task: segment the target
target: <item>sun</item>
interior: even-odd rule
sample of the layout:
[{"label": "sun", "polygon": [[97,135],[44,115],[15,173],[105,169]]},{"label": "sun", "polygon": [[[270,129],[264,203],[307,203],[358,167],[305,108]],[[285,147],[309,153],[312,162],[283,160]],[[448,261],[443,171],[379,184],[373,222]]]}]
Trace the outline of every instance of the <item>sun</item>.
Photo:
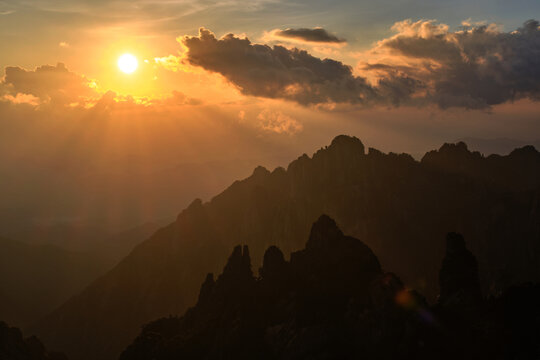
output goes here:
[{"label": "sun", "polygon": [[138,67],[138,63],[137,59],[134,55],[130,54],[122,54],[124,55],[120,56],[117,63],[120,70],[126,74],[130,74],[134,72],[137,68]]}]

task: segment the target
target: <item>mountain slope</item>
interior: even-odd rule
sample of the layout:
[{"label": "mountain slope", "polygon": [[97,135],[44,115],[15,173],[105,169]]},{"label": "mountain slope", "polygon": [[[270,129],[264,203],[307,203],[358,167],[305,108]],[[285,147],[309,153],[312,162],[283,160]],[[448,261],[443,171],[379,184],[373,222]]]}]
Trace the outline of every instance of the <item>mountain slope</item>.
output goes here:
[{"label": "mountain slope", "polygon": [[0,238],[0,319],[21,326],[27,325],[48,313],[66,301],[71,296],[81,291],[84,287],[98,276],[103,269],[100,264],[96,264],[92,258],[80,253],[70,252],[50,245],[32,245]]},{"label": "mountain slope", "polygon": [[309,157],[304,155],[291,163],[287,169],[278,168],[271,172],[259,166],[248,179],[234,182],[230,187],[207,203],[196,200],[180,214],[175,222],[160,230],[137,247],[113,269],[37,325],[38,334],[48,343],[67,352],[74,359],[112,359],[136,335],[140,325],[158,317],[182,313],[195,302],[200,282],[208,271],[217,272],[233,246],[240,242],[249,246],[254,265],[260,264],[266,247],[277,245],[286,255],[301,248],[312,224],[322,212],[330,215],[347,234],[362,239],[377,254],[384,270],[398,273],[406,284],[418,289],[432,299],[438,294],[437,271],[445,250],[438,240],[451,230],[464,234],[484,271],[481,281],[483,288],[495,293],[515,282],[540,279],[540,210],[538,205],[540,182],[540,154],[533,149],[526,148],[504,157],[487,158],[471,153],[461,145],[446,145],[417,162],[410,155],[384,154],[372,148],[367,154],[360,140],[340,135],[327,147]]},{"label": "mountain slope", "polygon": [[[69,233],[57,232],[46,232],[41,239],[39,233],[34,233],[31,238],[24,237],[15,241],[0,238],[0,319],[21,327],[25,327],[51,312],[74,295],[78,293],[99,276],[109,270],[133,248],[156,231],[160,227],[155,223],[146,223],[108,237],[104,240],[93,238],[75,236],[70,238]],[[82,251],[72,251],[67,248],[74,246]],[[49,243],[54,241],[62,245],[55,246]]]}]

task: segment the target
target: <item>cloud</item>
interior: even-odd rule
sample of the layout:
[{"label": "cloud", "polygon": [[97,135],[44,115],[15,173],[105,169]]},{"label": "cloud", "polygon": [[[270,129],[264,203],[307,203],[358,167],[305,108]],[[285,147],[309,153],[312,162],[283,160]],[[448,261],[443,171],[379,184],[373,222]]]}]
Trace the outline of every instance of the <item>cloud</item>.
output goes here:
[{"label": "cloud", "polygon": [[452,32],[446,25],[430,20],[413,21],[406,20],[395,24],[393,28],[398,34],[390,38],[380,41],[370,54],[374,57],[363,69],[379,72],[383,78],[396,73],[402,73],[425,84],[428,91],[425,96],[426,101],[437,104],[441,108],[457,107],[470,108],[487,108],[494,105],[525,98],[538,100],[540,96],[540,38],[539,21],[529,20],[520,28],[512,32],[502,32],[496,24],[473,24],[466,22],[461,30]]},{"label": "cloud", "polygon": [[[257,119],[261,128],[266,131],[275,133],[280,134],[286,134],[293,135],[303,130],[303,126],[295,119],[287,115],[280,111],[273,111],[268,109],[264,109],[257,117]],[[242,118],[242,113],[240,113],[240,117]]]},{"label": "cloud", "polygon": [[291,100],[304,105],[327,103],[345,103],[366,104],[386,101],[379,98],[376,90],[364,78],[353,75],[352,68],[339,61],[314,57],[306,51],[295,48],[290,49],[277,45],[273,47],[251,43],[249,39],[229,34],[220,39],[207,29],[201,28],[198,36],[186,36],[180,39],[185,48],[184,61],[191,65],[201,67],[209,71],[219,73],[236,86],[246,95]]},{"label": "cloud", "polygon": [[59,63],[55,66],[45,65],[38,67],[34,70],[26,70],[20,67],[6,67],[4,77],[0,84],[4,91],[16,98],[20,94],[30,95],[40,100],[41,103],[50,103],[67,104],[78,102],[87,97],[96,96],[97,94],[90,81],[85,77],[69,71],[63,63]]},{"label": "cloud", "polygon": [[17,105],[20,104],[25,104],[33,106],[38,106],[40,103],[39,98],[36,97],[30,94],[26,94],[18,93],[18,94],[14,96],[9,94],[2,97],[0,97],[0,101],[6,101]]},{"label": "cloud", "polygon": [[470,109],[485,109],[495,105],[520,99],[538,100],[540,96],[540,33],[538,21],[530,20],[514,32],[503,32],[494,24],[471,24],[467,22],[457,31],[451,31],[447,25],[430,20],[411,21],[405,20],[395,24],[392,28],[396,35],[380,41],[364,55],[365,62],[359,67],[361,76],[354,75],[351,67],[333,59],[321,59],[297,48],[290,49],[277,45],[272,47],[265,45],[251,43],[249,39],[228,34],[219,39],[209,30],[201,28],[198,36],[185,36],[179,39],[185,49],[182,62],[221,74],[245,95],[291,100],[304,105],[341,103],[368,106],[376,105],[391,106],[407,105],[416,106],[435,105],[443,109],[454,107]]},{"label": "cloud", "polygon": [[307,42],[321,43],[334,44],[342,44],[346,42],[346,40],[338,37],[329,33],[323,28],[301,28],[295,29],[290,28],[283,30],[277,29],[272,31],[271,33],[274,37],[281,38],[297,40]]}]

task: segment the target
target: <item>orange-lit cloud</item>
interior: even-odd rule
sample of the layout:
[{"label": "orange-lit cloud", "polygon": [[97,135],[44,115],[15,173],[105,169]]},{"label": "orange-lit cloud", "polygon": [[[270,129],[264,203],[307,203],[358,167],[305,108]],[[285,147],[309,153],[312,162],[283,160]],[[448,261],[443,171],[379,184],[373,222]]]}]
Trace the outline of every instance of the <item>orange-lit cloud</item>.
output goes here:
[{"label": "orange-lit cloud", "polygon": [[79,103],[91,97],[97,96],[95,89],[95,83],[84,77],[69,71],[64,64],[60,63],[55,66],[46,65],[38,67],[34,70],[28,70],[18,67],[7,67],[5,70],[5,75],[0,84],[4,91],[10,95],[16,100],[23,96],[32,96],[35,103],[39,98],[39,102],[64,104]]},{"label": "orange-lit cloud", "polygon": [[264,109],[257,117],[260,126],[263,130],[280,134],[287,134],[292,135],[297,133],[303,130],[303,125],[295,119],[288,115],[287,115],[280,111],[273,111],[268,109]]},{"label": "orange-lit cloud", "polygon": [[430,20],[413,22],[406,20],[395,24],[392,28],[397,34],[389,38],[381,40],[371,49],[362,54],[363,60],[356,76],[349,66],[335,60],[317,58],[306,51],[295,48],[289,49],[279,45],[271,46],[252,43],[249,39],[228,34],[219,39],[207,29],[201,28],[198,36],[186,36],[179,39],[183,47],[183,53],[180,57],[170,56],[160,60],[167,68],[177,71],[183,66],[189,65],[222,75],[245,95],[290,100],[304,105],[333,104],[345,103],[365,106],[398,106],[402,105],[427,106],[434,104],[443,109],[454,107],[470,109],[486,109],[492,106],[523,98],[536,99],[540,97],[540,32],[538,21],[528,21],[519,29],[510,33],[502,32],[496,25],[463,25],[461,30],[452,32],[447,25]]}]

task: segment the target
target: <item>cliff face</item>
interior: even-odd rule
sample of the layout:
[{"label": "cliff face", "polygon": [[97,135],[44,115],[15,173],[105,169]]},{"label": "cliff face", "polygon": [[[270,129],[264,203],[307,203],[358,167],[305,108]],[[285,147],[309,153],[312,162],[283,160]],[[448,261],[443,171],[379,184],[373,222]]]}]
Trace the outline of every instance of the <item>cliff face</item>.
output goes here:
[{"label": "cliff face", "polygon": [[[286,261],[278,247],[267,248],[258,279],[252,275],[248,247],[236,247],[216,282],[209,273],[201,288],[198,302],[181,317],[162,318],[144,326],[141,333],[121,355],[120,360],[212,359],[426,359],[533,359],[540,356],[540,339],[538,310],[534,302],[540,299],[538,286],[522,286],[509,291],[499,298],[487,301],[481,296],[476,259],[466,247],[462,235],[448,233],[446,254],[440,272],[441,295],[438,303],[430,307],[418,293],[406,289],[396,275],[382,272],[377,257],[361,240],[343,235],[333,220],[322,215],[313,226],[305,249],[292,253],[290,261]],[[528,311],[533,317],[521,317]]]},{"label": "cliff face", "polygon": [[[207,203],[196,201],[178,216],[177,221],[160,230],[139,246],[117,266],[36,326],[37,333],[48,343],[64,350],[75,359],[113,359],[136,334],[141,324],[162,316],[182,313],[197,300],[200,281],[208,271],[216,273],[225,261],[230,248],[237,243],[248,244],[252,262],[257,268],[262,263],[264,251],[274,244],[286,255],[301,249],[313,223],[323,212],[330,215],[344,232],[360,239],[377,254],[381,266],[387,271],[398,273],[406,284],[421,291],[431,300],[438,294],[438,269],[445,252],[444,244],[435,240],[443,238],[448,231],[458,231],[465,236],[482,269],[481,286],[485,291],[496,293],[513,283],[540,278],[540,220],[538,183],[519,174],[536,174],[540,168],[540,153],[525,149],[526,155],[489,158],[471,154],[465,149],[451,156],[453,163],[433,155],[419,163],[407,155],[387,154],[371,149],[366,153],[360,140],[340,135],[327,147],[309,157],[304,155],[291,163],[287,169],[278,168],[271,172],[258,167],[251,177],[235,183]],[[482,164],[489,162],[490,171],[481,176],[477,174],[479,166],[453,167],[463,154]],[[279,255],[268,255],[280,267]]]}]

